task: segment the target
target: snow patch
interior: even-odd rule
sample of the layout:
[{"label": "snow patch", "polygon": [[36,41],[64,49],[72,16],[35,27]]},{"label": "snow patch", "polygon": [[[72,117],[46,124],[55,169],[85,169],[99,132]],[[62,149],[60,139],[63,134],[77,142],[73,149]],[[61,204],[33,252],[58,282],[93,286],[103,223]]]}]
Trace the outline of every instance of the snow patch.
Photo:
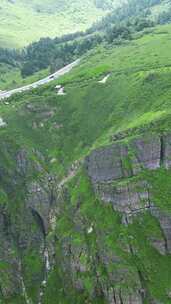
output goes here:
[{"label": "snow patch", "polygon": [[64,87],[61,87],[58,91],[57,95],[66,95],[66,93],[64,91]]},{"label": "snow patch", "polygon": [[55,89],[59,89],[58,90],[63,86],[59,85],[57,85],[56,84]]},{"label": "snow patch", "polygon": [[110,76],[112,74],[109,74],[105,76],[102,80],[98,81],[98,83],[105,84]]},{"label": "snow patch", "polygon": [[5,121],[0,117],[0,127],[5,127],[7,125]]},{"label": "snow patch", "polygon": [[90,234],[93,232],[93,228],[92,225],[89,229],[88,227],[87,233]]}]

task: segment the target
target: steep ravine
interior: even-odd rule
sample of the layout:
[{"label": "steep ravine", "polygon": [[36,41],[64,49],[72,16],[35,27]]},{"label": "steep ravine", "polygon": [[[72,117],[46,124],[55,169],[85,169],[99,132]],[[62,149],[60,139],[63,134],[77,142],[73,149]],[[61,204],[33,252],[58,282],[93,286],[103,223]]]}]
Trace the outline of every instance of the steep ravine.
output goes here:
[{"label": "steep ravine", "polygon": [[[171,262],[171,224],[170,201],[171,133],[166,134],[144,134],[126,141],[119,141],[93,151],[86,158],[83,164],[77,162],[63,182],[57,182],[57,176],[48,174],[44,167],[45,161],[40,153],[34,150],[34,157],[24,150],[19,150],[15,156],[15,162],[8,172],[2,163],[0,174],[4,193],[1,197],[0,230],[1,245],[0,252],[0,303],[36,304],[75,303],[139,304],[147,303],[151,304],[170,303],[171,295],[171,281],[169,275],[169,266]],[[161,287],[158,278],[163,275],[165,281]],[[4,176],[9,176],[7,189]],[[22,184],[22,191],[15,196],[16,189],[21,189]],[[14,205],[10,206],[11,198],[14,196]],[[160,192],[157,190],[160,184]]]}]

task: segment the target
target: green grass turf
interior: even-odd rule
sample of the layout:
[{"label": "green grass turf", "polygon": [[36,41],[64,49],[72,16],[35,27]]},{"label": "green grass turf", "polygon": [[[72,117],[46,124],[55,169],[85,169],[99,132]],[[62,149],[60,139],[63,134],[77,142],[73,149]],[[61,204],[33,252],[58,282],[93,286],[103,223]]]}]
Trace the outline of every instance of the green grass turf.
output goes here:
[{"label": "green grass turf", "polygon": [[[34,0],[29,1],[21,0],[12,1],[2,0],[0,6],[0,47],[12,47],[19,48],[29,44],[33,41],[37,41],[41,37],[54,37],[73,32],[84,30],[104,15],[109,11],[96,7],[94,1],[90,0],[82,1],[76,0],[62,1],[48,0],[44,1]],[[119,1],[115,0],[113,2],[113,6],[117,5]]]}]

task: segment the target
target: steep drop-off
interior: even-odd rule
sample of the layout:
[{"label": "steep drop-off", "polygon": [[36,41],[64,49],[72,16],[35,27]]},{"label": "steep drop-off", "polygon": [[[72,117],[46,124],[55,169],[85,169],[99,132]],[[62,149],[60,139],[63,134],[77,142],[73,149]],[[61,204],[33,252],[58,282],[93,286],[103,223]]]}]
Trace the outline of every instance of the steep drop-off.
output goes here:
[{"label": "steep drop-off", "polygon": [[[79,65],[67,75],[49,85],[35,90],[11,97],[8,101],[1,102],[0,152],[0,303],[9,304],[103,303],[108,304],[169,304],[171,300],[171,187],[171,125],[170,121],[171,93],[170,46],[171,26],[164,26],[153,29],[151,33],[144,35],[140,38],[116,47],[95,49],[84,57]],[[57,95],[55,87],[58,83],[63,85],[66,95]],[[110,75],[106,81],[102,81],[106,75]]]}]

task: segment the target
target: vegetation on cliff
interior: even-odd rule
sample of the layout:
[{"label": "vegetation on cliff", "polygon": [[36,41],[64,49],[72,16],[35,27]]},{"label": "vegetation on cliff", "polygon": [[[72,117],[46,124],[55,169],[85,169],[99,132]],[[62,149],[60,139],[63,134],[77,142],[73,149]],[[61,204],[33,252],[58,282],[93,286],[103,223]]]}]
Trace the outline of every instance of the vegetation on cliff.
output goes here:
[{"label": "vegetation on cliff", "polygon": [[[14,304],[25,303],[28,298],[35,304],[41,299],[42,303],[91,303],[112,303],[111,297],[115,298],[115,303],[140,303],[169,303],[170,299],[171,281],[169,276],[170,268],[170,237],[163,228],[163,220],[170,227],[170,170],[159,160],[160,165],[153,170],[145,168],[135,176],[122,177],[109,183],[95,184],[88,175],[86,157],[90,155],[94,149],[102,149],[102,154],[107,146],[117,145],[115,149],[120,149],[120,145],[130,145],[143,137],[148,144],[150,138],[165,136],[170,132],[171,125],[170,120],[171,70],[170,51],[171,25],[154,27],[150,32],[118,46],[100,46],[90,51],[73,71],[48,85],[30,92],[14,96],[8,100],[9,104],[2,101],[0,106],[1,116],[6,125],[0,128],[1,148],[1,165],[0,176],[1,180],[0,199],[1,218],[0,281],[1,290],[0,297],[2,303]],[[125,214],[115,209],[115,205],[106,199],[106,195],[114,198],[115,193],[122,193],[121,189],[129,189],[127,196],[139,194],[142,198],[141,203],[142,210],[146,201],[144,181],[150,190],[150,209],[142,211],[125,223]],[[134,147],[126,158],[122,153],[116,165],[122,161],[125,174],[131,170],[133,156],[137,151]],[[61,96],[57,95],[55,87],[58,83],[64,86],[66,95]],[[46,249],[49,253],[50,269],[46,270]],[[99,83],[105,76],[111,74],[105,83]],[[153,144],[154,151],[158,151],[158,146]],[[106,159],[101,163],[105,170]],[[153,155],[152,150],[145,155]],[[121,199],[123,209],[125,200]],[[159,216],[158,209],[153,210],[154,206],[160,210]],[[139,202],[135,207],[139,208]]]},{"label": "vegetation on cliff", "polygon": [[[0,304],[68,304],[72,303],[137,304],[169,304],[171,300],[171,207],[170,183],[171,179],[171,86],[171,24],[151,26],[144,30],[135,30],[131,39],[126,39],[120,35],[113,41],[98,44],[89,49],[81,58],[80,64],[68,74],[42,87],[18,94],[0,103],[0,245]],[[18,53],[14,52],[12,57],[2,52],[2,56],[7,56],[14,66],[21,60]],[[132,28],[140,23],[133,18],[129,26],[132,35]],[[66,94],[60,95],[57,89],[60,84]],[[76,39],[83,41],[85,37],[80,33]],[[113,24],[115,31],[123,28],[123,24],[119,29]],[[72,40],[69,35],[69,47]],[[35,48],[41,46],[40,41]],[[153,12],[157,10],[156,3]],[[54,41],[48,40],[53,45]]]}]

